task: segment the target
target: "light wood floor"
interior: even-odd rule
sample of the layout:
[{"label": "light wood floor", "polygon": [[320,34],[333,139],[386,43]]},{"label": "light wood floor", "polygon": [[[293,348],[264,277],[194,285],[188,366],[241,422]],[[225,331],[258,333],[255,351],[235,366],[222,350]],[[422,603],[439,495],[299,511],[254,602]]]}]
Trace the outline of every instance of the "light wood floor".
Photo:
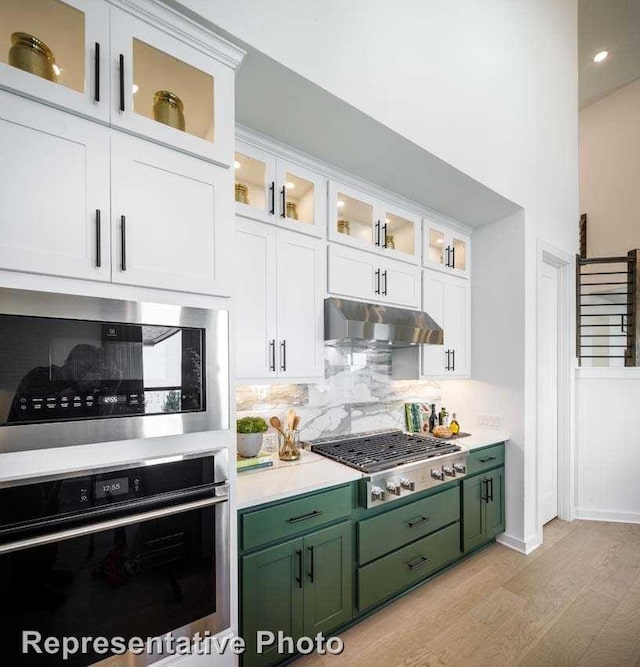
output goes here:
[{"label": "light wood floor", "polygon": [[555,520],[545,527],[544,545],[527,557],[495,544],[406,596],[343,634],[345,650],[341,656],[307,656],[295,662],[295,667],[319,666],[356,667],[361,665],[390,667],[487,666],[514,665],[530,667],[567,666],[591,667],[640,666],[640,525],[577,521],[571,523]]}]

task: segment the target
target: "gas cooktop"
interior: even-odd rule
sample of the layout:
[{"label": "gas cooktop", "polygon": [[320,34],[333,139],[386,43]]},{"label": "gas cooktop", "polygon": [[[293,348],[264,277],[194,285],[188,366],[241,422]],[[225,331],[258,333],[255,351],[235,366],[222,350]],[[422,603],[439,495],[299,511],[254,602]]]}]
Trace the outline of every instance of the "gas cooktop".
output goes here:
[{"label": "gas cooktop", "polygon": [[312,451],[363,472],[366,476],[362,481],[364,490],[361,499],[365,507],[370,508],[453,481],[466,476],[467,449],[448,441],[421,434],[407,434],[400,431],[385,431],[312,442]]},{"label": "gas cooktop", "polygon": [[312,451],[366,473],[372,473],[390,469],[404,464],[462,451],[461,447],[444,440],[417,434],[409,434],[398,431],[366,434],[312,444]]}]

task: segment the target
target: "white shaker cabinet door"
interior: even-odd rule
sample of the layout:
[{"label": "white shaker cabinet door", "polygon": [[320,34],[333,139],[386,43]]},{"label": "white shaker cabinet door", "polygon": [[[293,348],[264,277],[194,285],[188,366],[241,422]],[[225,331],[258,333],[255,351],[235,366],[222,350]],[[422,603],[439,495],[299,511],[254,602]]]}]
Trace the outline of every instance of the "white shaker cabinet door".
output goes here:
[{"label": "white shaker cabinet door", "polygon": [[421,301],[420,271],[419,267],[397,261],[385,259],[379,259],[378,266],[380,273],[380,292],[383,300],[390,305],[418,309]]},{"label": "white shaker cabinet door", "polygon": [[277,341],[276,323],[277,319],[276,273],[277,231],[275,227],[238,218],[236,230],[234,311],[235,315],[236,363],[237,376],[238,380],[252,380],[276,377],[277,373],[276,349]]},{"label": "white shaker cabinet door", "polygon": [[233,235],[232,174],[227,170],[146,141],[118,133],[112,133],[112,249],[114,257],[112,264],[112,281],[118,283],[223,296],[228,296],[230,285],[229,276]]},{"label": "white shaker cabinet door", "polygon": [[444,363],[448,366],[448,374],[458,376],[467,376],[469,372],[469,325],[470,303],[469,296],[470,292],[468,280],[457,278],[448,278],[445,293],[445,353],[449,350],[449,354]]},{"label": "white shaker cabinet door", "polygon": [[279,229],[277,248],[278,335],[277,364],[279,377],[294,378],[322,378],[324,373],[324,306],[326,263],[324,241],[301,234]]},{"label": "white shaker cabinet door", "polygon": [[380,277],[378,270],[379,259],[377,255],[337,244],[329,244],[328,273],[328,290],[333,295],[350,299],[366,301],[379,301],[381,288]]},{"label": "white shaker cabinet door", "polygon": [[0,92],[0,144],[2,151],[0,172],[0,268],[11,270],[106,281],[110,280],[109,229],[109,130],[94,123],[8,93]]},{"label": "white shaker cabinet door", "polygon": [[[442,274],[435,271],[424,270],[423,275],[423,295],[422,300],[423,310],[441,327],[445,330],[445,337],[447,333],[445,327],[445,291],[446,277]],[[444,350],[444,345],[422,345],[422,376],[441,376],[445,373]]]}]

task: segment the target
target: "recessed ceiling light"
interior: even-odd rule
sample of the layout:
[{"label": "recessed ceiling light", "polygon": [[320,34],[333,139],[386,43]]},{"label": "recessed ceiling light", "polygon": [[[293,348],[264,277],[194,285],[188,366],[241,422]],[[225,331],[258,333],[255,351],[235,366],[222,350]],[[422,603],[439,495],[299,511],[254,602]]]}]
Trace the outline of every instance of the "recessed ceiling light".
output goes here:
[{"label": "recessed ceiling light", "polygon": [[390,223],[390,219],[389,218],[385,218],[385,223],[388,224]]},{"label": "recessed ceiling light", "polygon": [[442,245],[443,243],[443,239],[439,238],[437,240],[437,244]]},{"label": "recessed ceiling light", "polygon": [[295,184],[293,182],[289,181],[287,182],[286,183],[286,188],[289,189],[293,189],[295,188]]},{"label": "recessed ceiling light", "polygon": [[241,164],[238,160],[234,160],[234,169],[238,170],[241,166]]},{"label": "recessed ceiling light", "polygon": [[54,73],[58,76],[61,74],[62,70],[58,65],[54,63],[53,66]]},{"label": "recessed ceiling light", "polygon": [[132,86],[132,93],[135,94],[139,91],[139,85],[134,83]]},{"label": "recessed ceiling light", "polygon": [[337,207],[340,208],[344,207],[345,203],[343,200],[338,200],[337,203]]},{"label": "recessed ceiling light", "polygon": [[593,61],[597,63],[604,61],[608,56],[608,51],[604,50],[599,52],[593,57]]}]

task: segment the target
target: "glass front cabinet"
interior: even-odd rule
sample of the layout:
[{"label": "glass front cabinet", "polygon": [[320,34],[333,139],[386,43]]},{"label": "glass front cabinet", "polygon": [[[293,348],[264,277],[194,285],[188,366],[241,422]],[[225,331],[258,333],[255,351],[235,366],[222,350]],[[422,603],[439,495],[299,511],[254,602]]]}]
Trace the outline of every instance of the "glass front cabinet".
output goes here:
[{"label": "glass front cabinet", "polygon": [[423,265],[428,268],[433,268],[464,277],[468,277],[470,273],[470,239],[468,235],[425,220],[423,234],[424,241],[423,258]]},{"label": "glass front cabinet", "polygon": [[111,66],[112,124],[139,135],[208,159],[227,166],[233,150],[233,68],[200,50],[129,14],[114,8],[111,14]]},{"label": "glass front cabinet", "polygon": [[297,231],[319,237],[324,237],[324,226],[323,222],[326,218],[326,182],[323,177],[303,167],[276,157],[265,151],[237,140],[234,162],[236,213],[244,217],[276,224]]},{"label": "glass front cabinet", "polygon": [[384,202],[342,184],[331,182],[329,188],[329,236],[330,240],[415,264],[420,264],[420,219],[416,215]]},{"label": "glass front cabinet", "polygon": [[98,0],[1,0],[0,5],[0,87],[11,90],[84,115],[107,121],[110,116],[109,93],[109,5]]}]

